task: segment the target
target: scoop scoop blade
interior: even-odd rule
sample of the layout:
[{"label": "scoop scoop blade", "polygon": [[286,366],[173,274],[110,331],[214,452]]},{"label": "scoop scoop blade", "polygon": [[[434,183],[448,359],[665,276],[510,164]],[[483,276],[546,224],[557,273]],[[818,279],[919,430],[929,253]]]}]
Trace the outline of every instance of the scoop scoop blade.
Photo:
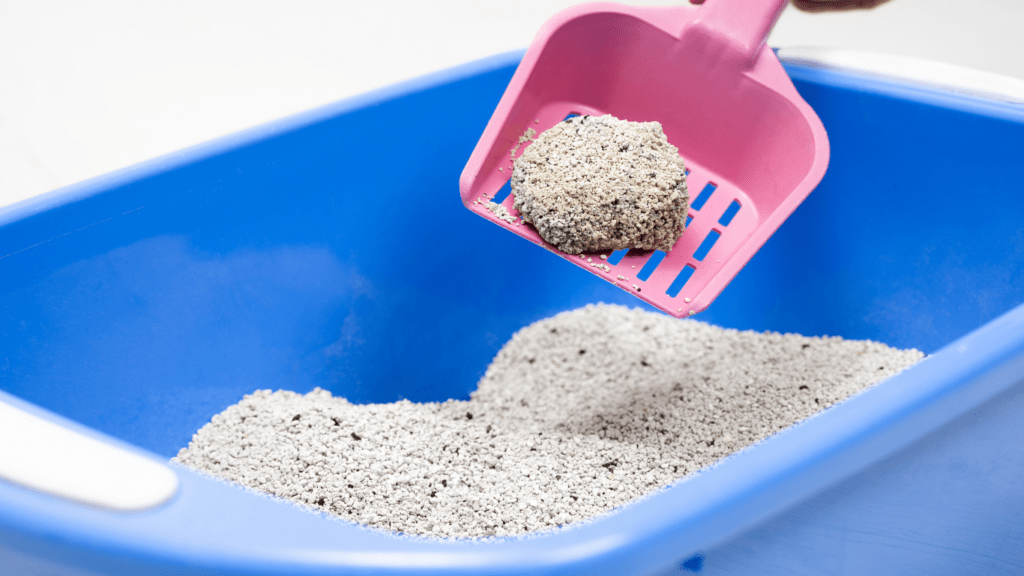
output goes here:
[{"label": "scoop scoop blade", "polygon": [[[702,6],[634,7],[610,3],[583,4],[561,11],[544,25],[527,51],[459,178],[462,203],[470,210],[608,280],[672,316],[682,317],[703,311],[822,179],[828,165],[829,143],[822,123],[800,95],[765,40],[787,0],[707,0]],[[687,166],[691,204],[686,231],[658,264],[659,254],[632,251],[614,264],[599,257],[611,254],[568,255],[560,252],[519,219],[510,194],[500,202],[507,215],[488,203],[509,182],[516,159],[530,143],[528,129],[540,133],[573,114],[610,115],[631,121],[659,121],[670,143],[677,147]]]}]

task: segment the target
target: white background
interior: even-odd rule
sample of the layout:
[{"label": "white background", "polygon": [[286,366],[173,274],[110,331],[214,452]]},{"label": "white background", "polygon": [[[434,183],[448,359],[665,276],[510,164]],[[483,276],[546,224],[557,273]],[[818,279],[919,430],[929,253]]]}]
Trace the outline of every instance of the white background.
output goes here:
[{"label": "white background", "polygon": [[[556,11],[575,2],[563,0],[407,0],[339,1],[177,0],[173,2],[116,0],[75,2],[64,0],[22,1],[0,0],[0,208],[13,202],[231,132],[415,76],[497,53],[527,47],[539,25]],[[928,58],[1024,79],[1024,0],[896,0],[868,12],[810,15],[787,8],[768,42],[774,47],[821,46],[858,49]],[[636,4],[676,4],[685,2],[631,1]]]}]

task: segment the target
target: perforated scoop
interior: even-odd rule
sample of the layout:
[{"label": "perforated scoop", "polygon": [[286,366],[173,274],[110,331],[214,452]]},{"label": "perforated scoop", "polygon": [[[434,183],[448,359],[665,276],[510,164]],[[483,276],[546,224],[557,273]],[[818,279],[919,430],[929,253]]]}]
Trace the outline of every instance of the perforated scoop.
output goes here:
[{"label": "perforated scoop", "polygon": [[[461,175],[460,188],[463,203],[470,210],[616,284],[677,318],[703,311],[820,181],[828,165],[829,145],[823,125],[797,91],[765,39],[788,0],[708,0],[703,5],[664,8],[632,7],[609,3],[584,4],[564,10],[545,23],[525,55]],[[686,163],[691,201],[687,228],[670,252],[567,255],[545,242],[530,225],[521,222],[508,192],[514,157],[519,157],[531,141],[522,138],[530,128],[538,134],[572,114],[611,115],[630,121],[658,121]],[[491,198],[506,210],[495,210]]]}]

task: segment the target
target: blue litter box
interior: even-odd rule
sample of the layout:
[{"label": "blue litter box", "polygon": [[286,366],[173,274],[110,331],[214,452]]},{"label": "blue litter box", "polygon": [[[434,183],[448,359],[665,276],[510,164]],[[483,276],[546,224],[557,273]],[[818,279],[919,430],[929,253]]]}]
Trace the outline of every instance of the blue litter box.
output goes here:
[{"label": "blue litter box", "polygon": [[[0,574],[211,574],[224,575],[459,574],[1024,574],[1024,294],[1024,107],[793,64],[787,70],[829,130],[833,159],[823,182],[699,319],[728,327],[869,339],[928,352],[929,357],[904,373],[677,486],[577,529],[522,539],[444,542],[397,537],[319,515],[171,466],[178,485],[167,502],[142,511],[120,512],[0,481]],[[466,399],[494,354],[516,329],[561,311],[600,301],[639,305],[629,294],[466,211],[459,202],[458,175],[518,62],[521,52],[481,61],[276,122],[15,205],[0,214],[0,401],[152,460],[165,463],[214,415],[255,389],[327,390],[357,402]]]}]

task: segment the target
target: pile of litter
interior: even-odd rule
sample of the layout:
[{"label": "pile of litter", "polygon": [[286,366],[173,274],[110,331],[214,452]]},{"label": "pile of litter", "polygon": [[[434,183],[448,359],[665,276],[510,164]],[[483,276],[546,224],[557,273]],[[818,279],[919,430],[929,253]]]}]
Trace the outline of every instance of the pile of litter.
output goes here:
[{"label": "pile of litter", "polygon": [[592,305],[543,320],[518,331],[496,356],[469,401],[356,405],[318,389],[305,395],[284,391],[257,391],[214,417],[174,459],[187,466],[361,523],[411,534],[469,537],[516,535],[589,519],[649,493],[791,425],[910,366],[924,356],[917,350],[898,350],[876,342],[733,330],[618,306]]}]

